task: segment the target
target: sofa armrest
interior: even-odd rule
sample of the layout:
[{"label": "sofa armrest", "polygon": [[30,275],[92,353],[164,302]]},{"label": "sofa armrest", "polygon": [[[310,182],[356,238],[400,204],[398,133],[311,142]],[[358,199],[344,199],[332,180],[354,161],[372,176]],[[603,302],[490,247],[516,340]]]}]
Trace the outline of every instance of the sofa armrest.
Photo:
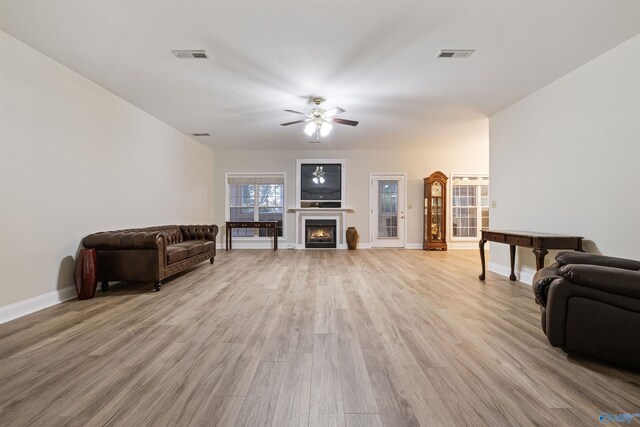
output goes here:
[{"label": "sofa armrest", "polygon": [[544,308],[546,308],[547,299],[550,285],[556,279],[561,278],[558,271],[559,264],[555,263],[552,265],[538,270],[534,276],[532,283],[532,287],[534,294],[535,302]]},{"label": "sofa armrest", "polygon": [[563,278],[560,276],[547,276],[537,281],[534,285],[534,292],[535,302],[542,307],[545,308],[547,307],[548,296],[550,287],[555,280]]},{"label": "sofa armrest", "polygon": [[634,271],[596,265],[585,265],[572,264],[560,267],[559,272],[562,277],[576,284],[611,294],[640,299],[640,271]]},{"label": "sofa armrest", "polygon": [[590,254],[582,252],[564,251],[557,254],[555,258],[560,265],[579,264],[598,265],[600,266],[611,267],[628,270],[640,270],[640,261],[595,254]]},{"label": "sofa armrest", "polygon": [[215,241],[218,233],[218,225],[180,225],[184,240],[206,240]]},{"label": "sofa armrest", "polygon": [[143,232],[145,231],[119,231],[117,232],[102,232],[91,234],[83,239],[83,245],[87,248],[91,248],[101,250],[136,249],[152,249],[159,250],[164,248],[166,244],[165,234],[161,231]]}]

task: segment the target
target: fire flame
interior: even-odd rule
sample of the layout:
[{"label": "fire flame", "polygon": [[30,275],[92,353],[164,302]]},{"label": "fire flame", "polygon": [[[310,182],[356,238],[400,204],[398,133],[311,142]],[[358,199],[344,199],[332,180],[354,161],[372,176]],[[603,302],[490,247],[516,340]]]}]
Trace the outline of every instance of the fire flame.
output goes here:
[{"label": "fire flame", "polygon": [[311,233],[311,237],[314,238],[323,238],[330,237],[330,235],[326,233],[325,233],[323,229],[319,229]]}]

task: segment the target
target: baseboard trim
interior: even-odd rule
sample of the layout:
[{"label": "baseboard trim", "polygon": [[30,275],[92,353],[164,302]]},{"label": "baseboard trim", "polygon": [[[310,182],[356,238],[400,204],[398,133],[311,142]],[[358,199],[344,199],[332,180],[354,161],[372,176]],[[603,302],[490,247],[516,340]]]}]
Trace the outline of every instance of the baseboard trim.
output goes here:
[{"label": "baseboard trim", "polygon": [[455,241],[453,242],[448,242],[448,249],[459,250],[463,250],[478,249],[478,241]]},{"label": "baseboard trim", "polygon": [[384,247],[380,247],[376,248],[372,247],[371,243],[358,243],[357,248],[358,249],[408,249],[413,250],[418,249],[422,249],[422,245],[420,244],[411,243],[407,244],[406,243],[404,247],[399,247],[395,248],[391,247],[386,248]]},{"label": "baseboard trim", "polygon": [[[535,271],[525,267],[522,271],[514,271],[517,280],[521,282],[526,284],[531,285],[533,280],[533,276],[535,275]],[[487,268],[490,271],[505,277],[508,278],[510,275],[510,268],[506,266],[499,264],[489,262]]]},{"label": "baseboard trim", "polygon": [[76,291],[74,286],[70,286],[65,288],[20,301],[0,308],[0,324],[7,322],[43,309],[77,297]]},{"label": "baseboard trim", "polygon": [[[265,241],[248,241],[236,240],[234,239],[232,244],[234,249],[273,249],[273,240]],[[286,242],[278,241],[278,249],[286,249],[288,245]],[[217,250],[226,250],[226,244],[224,243],[217,243]]]},{"label": "baseboard trim", "polygon": [[519,281],[520,281],[531,286],[533,282],[533,278],[537,270],[533,270],[529,268],[523,268],[520,273],[520,276]]},{"label": "baseboard trim", "polygon": [[[271,241],[267,242],[245,241],[234,241],[232,246],[236,249],[272,249],[273,247]],[[477,249],[477,244],[463,244],[461,245],[456,244],[448,246],[450,250],[460,250]],[[292,243],[284,242],[278,242],[278,249],[305,249],[303,245],[296,245]],[[404,248],[399,249],[418,250],[423,250],[423,243],[406,243]],[[357,249],[372,249],[371,243],[359,243],[357,245]],[[216,246],[218,250],[225,250],[225,243],[218,243]],[[347,249],[347,244],[339,244],[337,249]]]},{"label": "baseboard trim", "polygon": [[[260,250],[269,249],[273,250],[273,245],[272,241],[266,242],[244,241],[233,241],[233,249],[249,249],[253,250],[255,249]],[[292,243],[284,242],[278,242],[278,250],[297,249],[305,249],[303,245],[296,245]],[[225,244],[217,244],[216,249],[222,251],[226,250]],[[338,244],[336,249],[348,249],[347,244]],[[359,243],[358,248],[362,247]]]}]

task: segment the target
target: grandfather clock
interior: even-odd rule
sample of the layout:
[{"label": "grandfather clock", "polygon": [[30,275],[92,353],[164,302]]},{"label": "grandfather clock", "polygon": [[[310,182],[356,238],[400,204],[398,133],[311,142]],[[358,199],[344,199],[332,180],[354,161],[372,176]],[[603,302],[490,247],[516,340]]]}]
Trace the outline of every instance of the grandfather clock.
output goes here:
[{"label": "grandfather clock", "polygon": [[447,181],[448,179],[444,173],[437,171],[424,179],[424,233],[423,250],[447,250],[446,235],[446,208],[447,200],[446,195]]}]

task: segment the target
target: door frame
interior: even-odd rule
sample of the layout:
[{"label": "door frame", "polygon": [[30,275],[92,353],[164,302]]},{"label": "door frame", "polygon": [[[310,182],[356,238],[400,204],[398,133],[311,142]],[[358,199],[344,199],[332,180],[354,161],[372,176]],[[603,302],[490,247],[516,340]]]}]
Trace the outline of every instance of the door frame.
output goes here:
[{"label": "door frame", "polygon": [[392,178],[401,178],[403,183],[402,187],[403,195],[403,204],[398,206],[399,210],[404,213],[404,218],[402,222],[402,229],[404,240],[399,248],[406,248],[407,236],[406,230],[407,214],[407,173],[401,172],[391,172],[387,173],[377,172],[370,172],[369,175],[369,231],[370,239],[369,244],[373,249],[374,232],[375,234],[373,214],[375,209],[377,212],[377,206],[373,206],[374,195],[373,197],[374,186],[373,183],[375,178],[387,177]]}]

